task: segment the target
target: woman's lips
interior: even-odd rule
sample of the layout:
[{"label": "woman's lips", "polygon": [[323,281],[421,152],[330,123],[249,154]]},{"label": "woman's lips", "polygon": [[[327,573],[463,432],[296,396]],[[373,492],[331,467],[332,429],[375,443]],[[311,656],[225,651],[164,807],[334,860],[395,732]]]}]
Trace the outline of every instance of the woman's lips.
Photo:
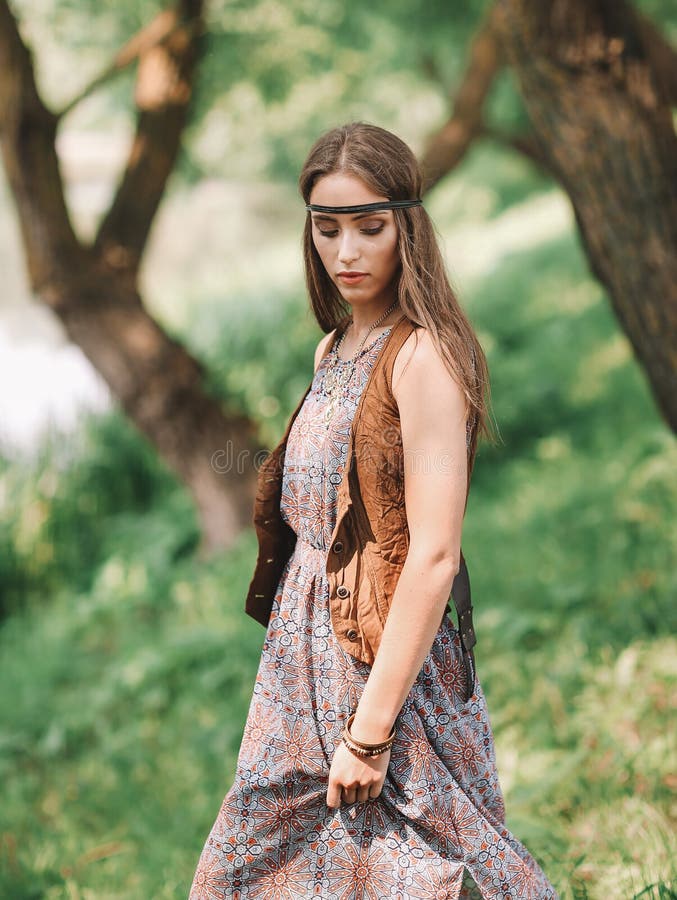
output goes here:
[{"label": "woman's lips", "polygon": [[367,277],[366,273],[351,275],[353,274],[339,274],[338,278],[345,283],[350,285],[357,284]]}]

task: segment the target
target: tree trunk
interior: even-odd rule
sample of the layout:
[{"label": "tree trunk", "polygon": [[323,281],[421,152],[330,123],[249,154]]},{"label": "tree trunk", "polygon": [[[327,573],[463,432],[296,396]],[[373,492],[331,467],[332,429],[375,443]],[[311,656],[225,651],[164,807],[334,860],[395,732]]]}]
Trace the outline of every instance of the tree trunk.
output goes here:
[{"label": "tree trunk", "polygon": [[169,337],[147,313],[135,288],[128,285],[103,262],[95,260],[90,262],[76,284],[67,284],[50,299],[71,340],[78,345],[106,381],[129,418],[150,441],[168,466],[189,488],[197,507],[203,538],[203,550],[208,551],[227,546],[251,520],[252,504],[255,488],[256,435],[253,422],[234,413],[226,416],[219,403],[204,390],[205,373],[199,363],[176,341]]},{"label": "tree trunk", "polygon": [[149,438],[170,468],[183,480],[195,498],[202,526],[204,551],[228,546],[244,526],[251,524],[257,446],[252,423],[240,416],[226,415],[216,400],[205,389],[202,367],[145,312],[137,287],[138,269],[154,217],[176,159],[187,112],[202,29],[202,0],[181,0],[175,8],[161,12],[156,26],[161,38],[140,52],[136,96],[138,112],[136,133],[126,170],[92,248],[84,245],[76,236],[69,217],[54,143],[59,117],[46,108],[37,91],[30,53],[22,41],[6,0],[0,0],[0,143],[9,185],[17,208],[31,288],[60,318],[71,340],[81,348],[140,431]]},{"label": "tree trunk", "polygon": [[657,403],[670,427],[677,431],[677,143],[670,105],[669,49],[661,45],[661,74],[655,74],[648,49],[652,33],[623,0],[499,0],[502,42],[548,166],[571,199],[591,269],[607,290],[616,314],[649,380]]}]

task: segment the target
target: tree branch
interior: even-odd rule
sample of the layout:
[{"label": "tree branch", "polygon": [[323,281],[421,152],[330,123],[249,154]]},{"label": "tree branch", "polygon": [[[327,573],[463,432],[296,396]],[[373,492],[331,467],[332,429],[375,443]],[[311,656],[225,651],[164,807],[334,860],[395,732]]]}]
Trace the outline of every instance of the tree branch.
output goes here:
[{"label": "tree branch", "polygon": [[47,283],[55,284],[62,280],[63,259],[76,259],[85,252],[77,240],[67,210],[55,146],[57,119],[47,108],[37,91],[31,53],[21,38],[16,21],[5,0],[0,0],[0,146],[12,197],[15,202],[26,255],[29,279],[33,290],[38,291]]},{"label": "tree branch", "polygon": [[95,242],[95,249],[111,268],[135,278],[151,225],[178,155],[181,137],[193,88],[193,75],[199,52],[199,40],[204,31],[201,0],[180,0],[176,8],[168,13],[167,36],[161,43],[148,47],[140,54],[135,94],[137,110],[137,125],[125,171],[110,209],[101,224]]},{"label": "tree branch", "polygon": [[149,50],[167,41],[176,31],[181,26],[172,10],[163,10],[149,23],[141,29],[124,44],[115,55],[111,63],[90,83],[63,107],[57,114],[58,119],[63,118],[77,105]]},{"label": "tree branch", "polygon": [[503,62],[496,27],[497,9],[494,5],[488,11],[478,31],[471,42],[467,66],[460,85],[453,100],[452,114],[447,122],[428,139],[421,160],[424,177],[424,192],[429,190],[460,162],[473,140],[481,130],[484,104],[497,73]]}]

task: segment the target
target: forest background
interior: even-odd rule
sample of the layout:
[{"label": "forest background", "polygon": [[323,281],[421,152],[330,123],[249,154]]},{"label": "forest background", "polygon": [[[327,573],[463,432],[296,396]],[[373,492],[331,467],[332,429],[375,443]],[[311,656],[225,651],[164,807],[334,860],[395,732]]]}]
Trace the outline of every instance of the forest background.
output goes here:
[{"label": "forest background", "polygon": [[[199,50],[171,87],[174,118],[163,118],[167,96],[162,48],[180,57],[185,31],[156,1],[18,0],[9,6],[0,12],[0,124],[5,166],[0,166],[0,589],[0,895],[10,898],[185,897],[203,842],[232,779],[264,633],[242,610],[257,548],[250,521],[252,479],[213,471],[214,483],[201,496],[179,463],[220,436],[248,449],[273,446],[312,373],[313,351],[322,333],[307,308],[300,244],[305,212],[294,181],[313,139],[332,125],[363,119],[396,131],[435,172],[425,196],[456,288],[488,355],[499,446],[480,445],[462,537],[476,609],[478,670],[488,699],[510,828],[537,857],[563,898],[676,898],[675,749],[677,482],[673,408],[652,354],[637,352],[627,287],[590,265],[563,172],[566,162],[554,165],[517,64],[499,63],[491,31],[492,3],[254,1],[178,4]],[[27,73],[12,30],[14,20],[32,56],[39,97],[59,114],[56,151],[76,243],[62,220],[41,117],[11,118],[29,92],[11,92]],[[622,140],[607,146],[601,133],[583,140],[583,166],[607,159],[596,178],[613,197],[625,190]],[[668,43],[677,37],[677,10],[664,0],[634,3]],[[145,161],[163,183],[125,182],[144,137],[155,148]],[[648,228],[640,202],[622,207],[634,229]],[[169,361],[162,378],[149,378],[157,346]],[[75,313],[78,289],[94,311],[84,325]],[[102,274],[81,247],[99,247],[109,268]],[[127,344],[126,316],[135,316],[143,339]],[[180,369],[189,403],[170,404]],[[670,69],[670,51],[662,45],[655,57]]]}]

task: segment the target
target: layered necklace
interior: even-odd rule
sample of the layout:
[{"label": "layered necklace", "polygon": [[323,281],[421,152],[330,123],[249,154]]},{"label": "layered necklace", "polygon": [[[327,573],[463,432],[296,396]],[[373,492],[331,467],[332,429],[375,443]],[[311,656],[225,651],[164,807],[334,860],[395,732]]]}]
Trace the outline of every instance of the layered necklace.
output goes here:
[{"label": "layered necklace", "polygon": [[[344,388],[350,380],[355,368],[356,360],[360,353],[370,332],[385,320],[388,316],[398,305],[397,299],[369,328],[356,351],[349,360],[339,360],[339,354],[343,341],[352,322],[352,316],[348,325],[344,330],[334,349],[334,354],[328,367],[323,380],[323,388],[329,399],[324,414],[324,423],[328,426],[335,413]],[[347,364],[339,367],[339,362],[344,362]]]}]

